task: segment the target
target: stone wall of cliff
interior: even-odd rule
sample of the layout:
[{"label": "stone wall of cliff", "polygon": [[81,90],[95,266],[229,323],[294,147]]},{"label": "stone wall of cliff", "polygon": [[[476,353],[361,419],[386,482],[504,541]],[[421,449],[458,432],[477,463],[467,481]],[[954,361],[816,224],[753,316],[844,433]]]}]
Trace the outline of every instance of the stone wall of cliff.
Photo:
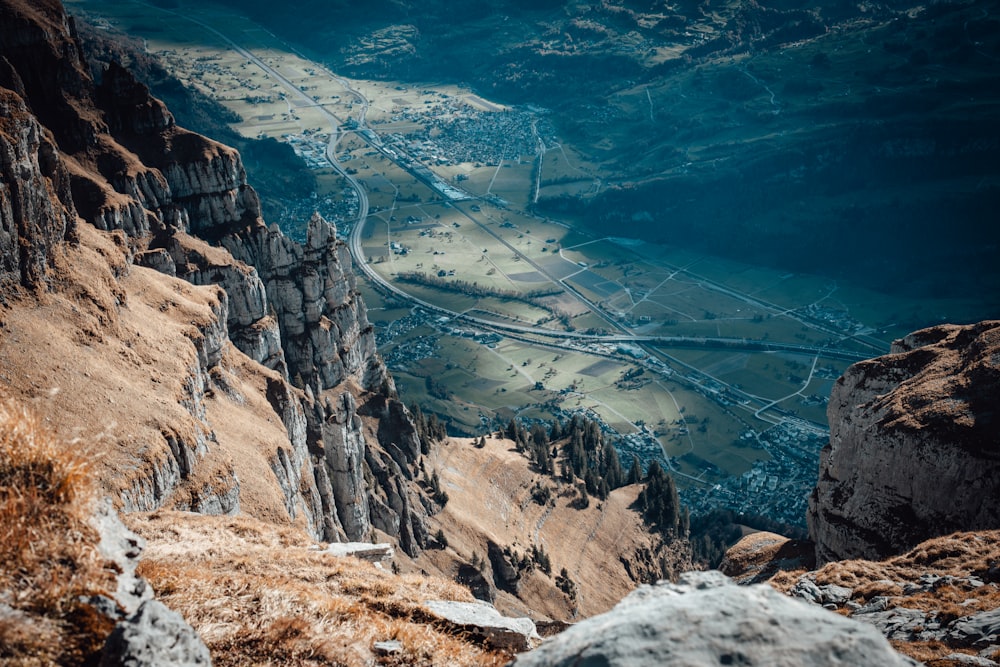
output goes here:
[{"label": "stone wall of cliff", "polygon": [[54,249],[75,235],[76,213],[69,189],[69,177],[58,156],[58,151],[51,137],[29,112],[22,98],[13,91],[0,88],[0,294],[14,286],[32,287],[45,282]]},{"label": "stone wall of cliff", "polygon": [[822,451],[818,483],[809,501],[808,523],[819,563],[849,558],[878,558],[899,554],[923,540],[955,531],[1000,528],[1000,418],[996,396],[1000,395],[1000,321],[987,321],[967,326],[944,325],[919,331],[895,342],[890,354],[851,366],[834,387],[828,409],[831,441]]},{"label": "stone wall of cliff", "polygon": [[102,231],[118,233],[125,263],[109,281],[127,274],[129,262],[202,286],[220,285],[218,304],[191,338],[196,350],[181,402],[197,427],[162,430],[160,443],[135,443],[148,460],[119,497],[124,508],[146,510],[168,505],[208,512],[234,512],[241,507],[237,474],[225,484],[194,487],[200,465],[211,460],[224,479],[227,465],[217,461],[212,416],[201,406],[228,371],[222,361],[229,343],[276,375],[267,383],[266,402],[283,423],[288,438],[263,454],[283,495],[289,520],[303,519],[316,538],[365,540],[374,526],[398,538],[405,549],[413,554],[424,544],[423,511],[406,482],[419,454],[414,426],[394,396],[392,381],[376,352],[373,332],[351,272],[349,253],[331,225],[317,216],[310,223],[306,244],[297,244],[261,220],[259,203],[236,151],[176,126],[171,113],[121,66],[112,65],[95,84],[83,60],[73,25],[58,2],[0,1],[0,283],[44,288],[49,267],[61,244],[74,238],[78,219]]}]

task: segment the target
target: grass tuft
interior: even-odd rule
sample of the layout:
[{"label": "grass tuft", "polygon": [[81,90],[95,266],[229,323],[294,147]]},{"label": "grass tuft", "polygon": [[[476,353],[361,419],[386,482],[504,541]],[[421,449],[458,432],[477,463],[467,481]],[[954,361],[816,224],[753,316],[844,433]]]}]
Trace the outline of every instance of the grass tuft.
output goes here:
[{"label": "grass tuft", "polygon": [[55,439],[32,414],[9,399],[0,398],[0,659],[17,664],[79,664],[92,660],[100,651],[114,624],[80,601],[81,597],[105,593],[114,588],[113,573],[106,569],[97,549],[99,535],[89,523],[96,491],[85,454]]}]

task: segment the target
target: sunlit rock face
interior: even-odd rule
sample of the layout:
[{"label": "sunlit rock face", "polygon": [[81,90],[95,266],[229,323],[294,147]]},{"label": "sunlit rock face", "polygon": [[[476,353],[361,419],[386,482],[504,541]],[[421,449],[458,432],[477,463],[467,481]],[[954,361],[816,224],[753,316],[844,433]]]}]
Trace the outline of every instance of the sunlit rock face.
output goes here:
[{"label": "sunlit rock face", "polygon": [[265,286],[280,329],[291,378],[301,378],[301,383],[321,390],[335,386],[350,376],[366,389],[376,389],[388,375],[376,352],[373,326],[367,320],[367,312],[357,291],[349,253],[346,244],[336,238],[334,227],[317,214],[308,223],[306,244],[300,244],[290,239],[274,226],[267,228],[260,224],[226,236],[220,241],[236,259],[255,267]]},{"label": "sunlit rock face", "polygon": [[919,331],[895,342],[889,355],[852,365],[834,387],[828,409],[831,440],[821,453],[819,480],[809,502],[808,524],[820,563],[849,558],[878,558],[898,554],[925,539],[955,531],[1000,527],[1000,418],[998,414],[1000,383],[1000,321],[986,321],[967,326],[944,325]]},{"label": "sunlit rock face", "polygon": [[[94,339],[123,337],[131,298],[137,307],[159,289],[179,295],[159,305],[164,324],[184,329],[177,375],[148,388],[148,403],[166,399],[183,408],[172,422],[165,415],[147,441],[130,441],[135,460],[134,470],[105,481],[125,511],[171,507],[207,513],[253,512],[261,494],[279,497],[288,521],[302,521],[317,539],[367,540],[374,526],[397,538],[404,550],[415,555],[426,541],[423,506],[409,483],[421,447],[407,410],[396,400],[392,381],[376,350],[373,330],[356,287],[347,246],[336,238],[336,228],[317,215],[309,223],[306,243],[296,243],[261,219],[260,205],[237,151],[177,126],[170,111],[122,66],[112,64],[95,81],[84,59],[72,20],[56,1],[0,0],[0,287],[0,308],[13,293],[62,289],[51,276],[53,263],[79,235],[78,220],[109,234],[85,234],[107,262],[101,283],[62,267],[93,298],[107,331],[91,330]],[[239,410],[246,419],[262,418],[285,433],[253,453],[273,480],[239,479]],[[135,265],[160,272],[162,286],[131,295],[127,278]],[[201,313],[197,319],[168,322],[170,309],[190,305]],[[172,383],[179,392],[164,399],[161,386]],[[200,287],[192,293],[178,278]]]}]

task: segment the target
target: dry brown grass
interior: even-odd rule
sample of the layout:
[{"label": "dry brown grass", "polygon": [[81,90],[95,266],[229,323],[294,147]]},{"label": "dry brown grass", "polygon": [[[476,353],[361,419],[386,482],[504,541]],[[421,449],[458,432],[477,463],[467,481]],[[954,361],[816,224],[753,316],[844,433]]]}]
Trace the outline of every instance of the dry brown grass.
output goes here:
[{"label": "dry brown grass", "polygon": [[87,522],[93,508],[94,489],[86,459],[76,447],[56,440],[24,408],[0,396],[0,606],[0,661],[9,664],[78,664],[93,658],[100,650],[113,624],[79,601],[80,597],[114,590],[113,576],[97,552],[98,534]]},{"label": "dry brown grass", "polygon": [[[1000,607],[1000,586],[991,580],[990,570],[1000,563],[1000,530],[953,534],[928,540],[905,554],[882,561],[852,560],[830,563],[813,573],[817,585],[836,584],[853,589],[852,599],[863,604],[876,596],[888,597],[888,606],[922,610],[945,625],[958,618]],[[955,663],[943,660],[943,656],[967,649],[938,641],[893,641],[896,650],[931,666],[941,667]],[[955,583],[942,583],[925,591],[907,594],[903,590],[906,583],[917,583],[924,574],[955,577],[959,580],[972,576],[982,578],[987,584],[977,588]],[[781,572],[768,582],[780,591],[789,592],[804,572]]]},{"label": "dry brown grass", "polygon": [[[525,554],[534,546],[542,547],[551,560],[552,574],[545,574],[539,567],[522,573],[517,596],[499,590],[494,605],[507,615],[566,621],[574,621],[608,611],[643,580],[663,577],[666,569],[679,573],[693,568],[685,543],[662,549],[637,512],[631,508],[641,488],[635,485],[615,489],[604,502],[592,497],[586,509],[578,507],[576,487],[539,474],[523,455],[517,452],[512,441],[489,436],[482,448],[474,446],[474,439],[450,438],[434,447],[426,461],[427,469],[437,471],[450,499],[441,512],[435,514],[429,523],[431,534],[439,528],[446,534],[448,549],[427,549],[416,562],[415,567],[452,578],[461,564],[471,562],[474,554],[486,560],[489,541]],[[578,589],[574,600],[556,586],[556,575],[564,566]],[[551,498],[542,505],[533,498],[536,485],[548,487]],[[492,565],[484,566],[487,579],[492,577]]]},{"label": "dry brown grass", "polygon": [[397,576],[355,558],[337,558],[311,547],[310,540],[295,528],[271,525],[246,517],[209,517],[177,512],[158,512],[126,517],[131,527],[148,539],[148,547],[138,572],[148,579],[162,601],[182,614],[198,631],[210,648],[215,665],[368,665],[375,659],[371,649],[374,642],[395,639],[403,644],[403,653],[385,659],[387,665],[502,665],[510,656],[489,651],[430,622],[420,603],[433,599],[471,601],[469,591],[449,581],[417,575]]},{"label": "dry brown grass", "polygon": [[[982,576],[1000,561],[1000,529],[953,534],[928,540],[906,553],[883,561],[849,560],[830,563],[815,572],[815,579],[818,585],[835,584],[855,589],[854,599],[862,601],[878,595],[902,596],[902,587],[897,583],[916,582],[923,574],[950,575],[955,577]],[[772,585],[787,593],[802,573],[782,573],[771,580]],[[907,596],[908,601],[914,596]]]}]

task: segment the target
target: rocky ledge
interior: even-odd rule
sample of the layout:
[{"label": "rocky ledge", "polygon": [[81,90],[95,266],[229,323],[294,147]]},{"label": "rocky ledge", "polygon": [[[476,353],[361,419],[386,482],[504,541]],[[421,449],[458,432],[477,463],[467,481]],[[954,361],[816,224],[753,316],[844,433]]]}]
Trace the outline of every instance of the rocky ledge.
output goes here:
[{"label": "rocky ledge", "polygon": [[1000,528],[1000,419],[996,401],[1000,388],[1000,321],[986,321],[968,326],[944,325],[918,331],[894,343],[890,354],[852,365],[834,387],[829,405],[830,443],[822,450],[818,482],[809,502],[808,522],[819,564],[850,558],[876,559],[901,553],[928,538],[961,530]]}]

